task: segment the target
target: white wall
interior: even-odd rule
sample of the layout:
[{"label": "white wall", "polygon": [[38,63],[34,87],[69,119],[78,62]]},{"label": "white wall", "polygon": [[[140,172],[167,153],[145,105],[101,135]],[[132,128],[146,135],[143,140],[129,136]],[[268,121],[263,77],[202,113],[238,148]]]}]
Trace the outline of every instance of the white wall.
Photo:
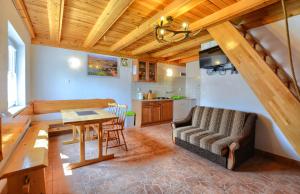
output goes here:
[{"label": "white wall", "polygon": [[200,87],[186,88],[187,94],[194,93],[196,92],[187,90],[196,90],[198,95],[198,104],[204,106],[217,107],[257,113],[258,117],[256,128],[256,138],[255,147],[262,150],[300,161],[300,158],[293,149],[271,117],[266,111],[250,88],[241,76],[240,74],[228,74],[224,76],[218,74],[209,76],[204,69],[199,70],[199,62],[195,61],[187,64],[187,76],[197,76],[194,74],[190,75],[190,72],[194,72],[198,67]]},{"label": "white wall", "polygon": [[[186,72],[186,68],[184,67],[172,65],[164,64],[158,64],[157,71],[157,81],[156,83],[134,82],[133,84],[132,91],[132,95],[134,99],[138,90],[138,88],[142,90],[140,91],[146,93],[150,90],[158,96],[167,97],[169,97],[175,95],[184,95],[185,93],[185,88],[186,78],[184,77],[180,77],[181,72],[185,73]],[[173,73],[173,77],[167,77],[166,74],[166,70],[168,69],[172,69]]]},{"label": "white wall", "polygon": [[11,23],[22,40],[25,44],[25,55],[26,83],[26,92],[25,90],[26,96],[26,102],[30,101],[30,78],[29,80],[30,74],[30,40],[31,42],[30,36],[21,18],[17,12],[12,2],[8,0],[0,0],[0,15],[1,13],[0,22],[0,92],[1,90],[0,97],[0,111],[7,111],[7,80],[8,58],[8,21]]},{"label": "white wall", "polygon": [[[120,58],[118,58],[119,68],[119,77],[110,77],[88,76],[87,73],[87,56],[89,53],[64,49],[42,46],[38,46],[32,45],[31,50],[32,72],[32,99],[39,99],[55,100],[64,99],[75,99],[98,98],[113,98],[119,103],[123,103],[131,106],[131,82],[132,60],[128,59],[129,65],[127,68],[120,65]],[[79,69],[70,69],[68,61],[72,57],[78,58],[81,62],[81,65]]]},{"label": "white wall", "polygon": [[200,105],[200,72],[199,63],[195,62],[191,63],[187,63],[186,66],[186,95],[187,97],[196,99],[198,105],[199,103]]}]

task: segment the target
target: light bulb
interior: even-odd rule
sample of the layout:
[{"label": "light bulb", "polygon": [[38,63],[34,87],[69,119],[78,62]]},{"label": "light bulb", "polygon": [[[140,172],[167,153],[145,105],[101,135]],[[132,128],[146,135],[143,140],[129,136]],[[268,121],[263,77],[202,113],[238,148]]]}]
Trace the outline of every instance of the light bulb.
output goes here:
[{"label": "light bulb", "polygon": [[161,16],[160,20],[163,21],[164,21],[165,17],[164,19],[164,16]]},{"label": "light bulb", "polygon": [[163,35],[164,35],[165,31],[164,29],[160,29],[160,34]]},{"label": "light bulb", "polygon": [[183,21],[182,26],[185,30],[188,26],[188,23],[184,22]]}]

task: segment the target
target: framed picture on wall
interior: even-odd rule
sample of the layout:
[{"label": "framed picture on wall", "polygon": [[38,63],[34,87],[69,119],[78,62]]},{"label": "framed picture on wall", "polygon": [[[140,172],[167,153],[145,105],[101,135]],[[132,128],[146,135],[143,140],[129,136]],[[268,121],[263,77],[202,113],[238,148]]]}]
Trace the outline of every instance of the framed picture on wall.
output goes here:
[{"label": "framed picture on wall", "polygon": [[118,62],[117,58],[109,57],[102,56],[88,55],[88,75],[103,76],[117,77],[118,75]]}]

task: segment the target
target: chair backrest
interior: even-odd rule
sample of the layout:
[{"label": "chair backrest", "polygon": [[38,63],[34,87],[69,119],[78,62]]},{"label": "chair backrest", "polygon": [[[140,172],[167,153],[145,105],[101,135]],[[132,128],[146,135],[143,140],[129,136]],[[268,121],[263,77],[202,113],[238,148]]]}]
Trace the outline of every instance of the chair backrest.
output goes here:
[{"label": "chair backrest", "polygon": [[118,109],[118,104],[116,103],[108,103],[108,109],[107,107],[108,112],[110,112],[116,114]]},{"label": "chair backrest", "polygon": [[122,128],[124,127],[125,119],[126,119],[126,115],[128,107],[127,105],[118,104],[117,106],[117,110],[116,115],[118,116],[117,123],[117,124],[122,126]]}]

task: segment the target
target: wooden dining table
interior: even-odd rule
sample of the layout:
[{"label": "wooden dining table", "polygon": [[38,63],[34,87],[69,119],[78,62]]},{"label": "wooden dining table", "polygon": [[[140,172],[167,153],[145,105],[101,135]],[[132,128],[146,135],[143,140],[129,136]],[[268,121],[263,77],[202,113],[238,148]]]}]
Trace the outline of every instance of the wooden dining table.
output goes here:
[{"label": "wooden dining table", "polygon": [[[72,125],[79,128],[79,132],[80,154],[80,162],[70,164],[68,168],[72,169],[107,160],[115,158],[113,154],[107,155],[103,155],[102,151],[103,147],[102,143],[103,141],[103,134],[102,125],[103,123],[118,118],[114,113],[109,112],[104,109],[68,109],[64,110],[61,110],[62,120],[63,120],[63,124],[68,125]],[[85,135],[86,125],[100,125],[96,128],[98,131],[98,157],[93,159],[85,160],[85,142],[86,140]]]}]

